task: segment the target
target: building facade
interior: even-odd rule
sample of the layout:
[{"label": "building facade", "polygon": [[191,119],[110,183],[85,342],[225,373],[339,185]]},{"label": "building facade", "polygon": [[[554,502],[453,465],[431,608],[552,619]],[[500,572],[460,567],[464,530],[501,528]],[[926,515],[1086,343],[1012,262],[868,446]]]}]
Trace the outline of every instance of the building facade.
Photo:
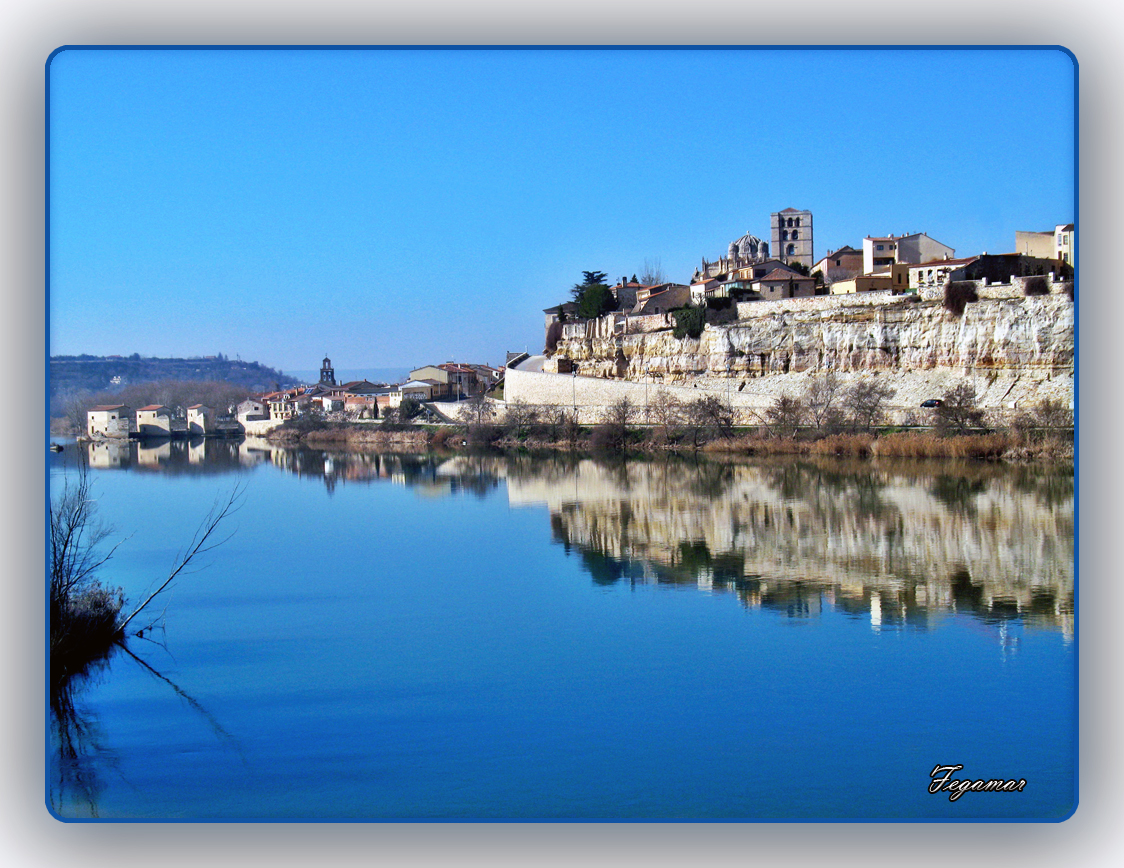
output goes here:
[{"label": "building facade", "polygon": [[954,249],[935,240],[924,233],[915,233],[911,235],[875,237],[867,236],[863,241],[863,275],[889,273],[893,264],[919,264],[945,258],[953,258],[955,254]]},{"label": "building facade", "polygon": [[788,264],[798,263],[810,270],[815,263],[813,252],[813,220],[811,211],[789,208],[771,215],[771,248],[773,256]]}]

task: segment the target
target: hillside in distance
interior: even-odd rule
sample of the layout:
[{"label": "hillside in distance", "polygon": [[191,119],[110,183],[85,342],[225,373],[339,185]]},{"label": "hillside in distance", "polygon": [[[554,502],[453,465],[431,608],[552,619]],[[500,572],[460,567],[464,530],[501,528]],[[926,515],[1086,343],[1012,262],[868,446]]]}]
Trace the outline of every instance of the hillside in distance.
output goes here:
[{"label": "hillside in distance", "polygon": [[50,397],[83,392],[108,392],[133,384],[164,381],[206,381],[227,383],[243,387],[251,391],[262,391],[298,384],[295,378],[260,363],[229,359],[224,355],[190,358],[152,358],[135,355],[129,356],[52,356],[49,361]]}]

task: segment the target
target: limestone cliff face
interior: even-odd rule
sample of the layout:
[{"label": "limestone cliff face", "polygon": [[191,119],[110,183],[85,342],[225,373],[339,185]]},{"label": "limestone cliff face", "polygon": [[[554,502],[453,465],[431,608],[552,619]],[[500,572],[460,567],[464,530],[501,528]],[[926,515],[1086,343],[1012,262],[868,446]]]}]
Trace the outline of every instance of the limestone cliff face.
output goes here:
[{"label": "limestone cliff face", "polygon": [[708,326],[698,339],[676,339],[670,330],[641,334],[613,334],[612,320],[590,324],[583,336],[565,337],[555,355],[573,360],[579,375],[633,379],[654,375],[669,383],[714,377],[747,378],[830,369],[839,372],[884,371],[905,374],[943,369],[977,375],[1028,375],[1039,380],[1072,373],[1074,364],[1074,306],[1064,295],[1031,298],[987,299],[968,305],[962,317],[956,319],[937,302],[897,301],[883,305],[837,303],[832,307],[796,309],[759,302],[749,316],[727,326]]}]

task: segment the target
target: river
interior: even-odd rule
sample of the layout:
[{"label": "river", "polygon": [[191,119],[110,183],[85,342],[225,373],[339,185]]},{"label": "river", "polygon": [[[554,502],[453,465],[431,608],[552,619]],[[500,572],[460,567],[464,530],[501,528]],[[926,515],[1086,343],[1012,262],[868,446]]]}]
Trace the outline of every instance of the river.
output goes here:
[{"label": "river", "polygon": [[[567,457],[416,456],[278,449],[262,441],[209,441],[88,447],[99,514],[122,542],[102,574],[135,602],[163,578],[213,502],[244,484],[243,506],[226,527],[231,537],[177,581],[144,638],[135,638],[74,687],[64,714],[51,716],[45,801],[64,819],[1064,819],[1076,806],[1076,651],[1074,613],[1074,490],[1072,470],[964,464],[815,461],[578,460]],[[1012,792],[930,793],[937,765],[962,765],[952,778],[1026,781]],[[49,460],[55,492],[81,449],[72,443]]]}]

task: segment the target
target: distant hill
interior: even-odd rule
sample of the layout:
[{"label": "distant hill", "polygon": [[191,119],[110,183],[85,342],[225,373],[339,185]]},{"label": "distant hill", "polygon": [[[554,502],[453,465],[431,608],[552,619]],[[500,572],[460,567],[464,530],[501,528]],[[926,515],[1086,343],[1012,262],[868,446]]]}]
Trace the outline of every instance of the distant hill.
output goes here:
[{"label": "distant hill", "polygon": [[229,383],[254,391],[270,390],[276,383],[283,387],[297,384],[298,380],[260,363],[229,359],[224,356],[189,358],[149,358],[135,355],[129,357],[80,355],[76,356],[52,356],[49,361],[50,397],[83,392],[105,392],[140,383],[164,381],[205,381]]}]

